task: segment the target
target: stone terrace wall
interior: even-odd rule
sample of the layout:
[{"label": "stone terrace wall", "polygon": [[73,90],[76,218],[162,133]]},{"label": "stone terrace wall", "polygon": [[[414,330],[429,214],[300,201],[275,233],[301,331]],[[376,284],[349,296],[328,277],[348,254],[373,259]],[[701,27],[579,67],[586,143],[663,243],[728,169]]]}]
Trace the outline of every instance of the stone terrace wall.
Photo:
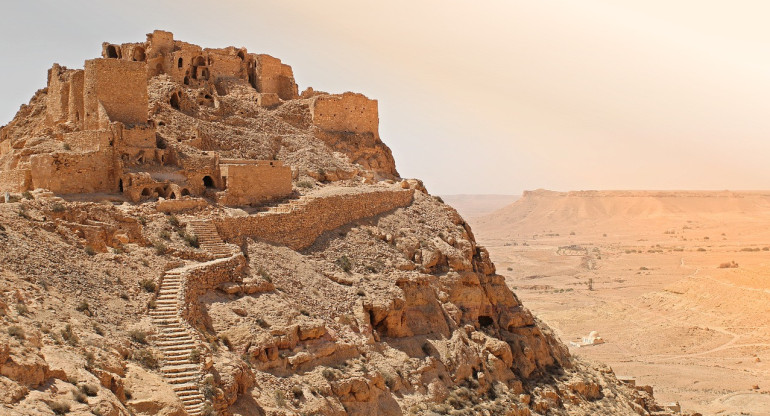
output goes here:
[{"label": "stone terrace wall", "polygon": [[223,239],[230,240],[239,237],[249,237],[261,239],[273,243],[285,245],[295,250],[299,250],[308,247],[323,233],[360,219],[374,216],[412,203],[414,190],[398,190],[390,189],[344,194],[312,199],[303,206],[298,206],[288,213],[263,213],[247,217],[220,218],[213,221]]},{"label": "stone terrace wall", "polygon": [[240,280],[242,270],[246,265],[246,261],[243,254],[239,253],[231,257],[211,261],[190,267],[185,273],[187,277],[185,281],[184,294],[184,308],[181,313],[183,317],[194,326],[198,326],[202,323],[203,315],[199,304],[198,299],[209,291],[218,287],[221,283]]}]

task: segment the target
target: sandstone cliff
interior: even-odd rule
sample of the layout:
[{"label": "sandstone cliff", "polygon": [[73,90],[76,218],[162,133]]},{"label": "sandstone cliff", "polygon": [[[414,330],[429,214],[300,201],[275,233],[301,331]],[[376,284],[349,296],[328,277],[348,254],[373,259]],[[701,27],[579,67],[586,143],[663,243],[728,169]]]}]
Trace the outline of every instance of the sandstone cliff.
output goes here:
[{"label": "sandstone cliff", "polygon": [[[94,175],[116,175],[120,186],[91,192],[50,192],[44,189],[9,194],[9,201],[0,205],[0,320],[0,412],[13,415],[82,414],[363,415],[438,414],[532,415],[537,414],[647,414],[660,411],[649,390],[621,385],[608,367],[573,360],[559,340],[518,301],[458,213],[428,193],[419,181],[399,179],[392,156],[377,134],[376,102],[355,94],[332,95],[308,90],[299,96],[290,68],[274,58],[226,47],[198,62],[199,47],[168,39],[167,32],[154,32],[145,43],[103,46],[104,58],[145,63],[147,120],[135,133],[154,130],[152,158],[147,146],[128,146],[136,160],[114,160],[90,173],[81,164],[73,174],[86,181]],[[70,143],[71,132],[112,131],[113,137],[126,138],[133,125],[109,97],[98,103],[110,115],[92,130],[63,109],[61,93],[54,97],[50,87],[39,92],[0,133],[0,169],[6,184],[27,184],[44,179],[42,161],[66,165],[66,156],[114,145],[84,134]],[[218,203],[217,193],[228,185],[204,177],[197,196],[192,180],[208,159],[277,160],[292,168],[292,193],[264,203],[239,206]],[[127,188],[142,175],[168,187],[134,197]],[[32,182],[16,180],[28,171]],[[180,71],[189,59],[193,63],[188,72]],[[234,62],[231,69],[223,69],[221,62]]]}]

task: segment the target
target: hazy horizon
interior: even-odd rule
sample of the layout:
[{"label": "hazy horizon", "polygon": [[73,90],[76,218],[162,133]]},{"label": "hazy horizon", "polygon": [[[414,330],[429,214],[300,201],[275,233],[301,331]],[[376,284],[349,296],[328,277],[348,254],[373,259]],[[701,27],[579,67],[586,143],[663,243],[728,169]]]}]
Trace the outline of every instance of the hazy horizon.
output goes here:
[{"label": "hazy horizon", "polygon": [[37,89],[45,87],[47,69],[55,62],[71,67],[82,67],[84,60],[99,56],[101,42],[138,42],[154,29],[171,30],[177,39],[207,47],[244,46],[251,52],[272,54],[292,66],[301,91],[307,87],[330,92],[356,91],[379,100],[381,138],[393,151],[401,176],[422,178],[432,194],[515,194],[539,188],[561,191],[588,189],[655,190],[757,190],[770,188],[766,158],[770,153],[770,44],[770,27],[764,21],[770,5],[759,1],[719,2],[715,1],[609,0],[538,2],[496,0],[475,4],[430,0],[417,3],[402,1],[372,4],[352,1],[231,1],[212,4],[200,1],[133,2],[51,1],[6,4],[0,22],[3,85],[0,124],[6,124]]}]

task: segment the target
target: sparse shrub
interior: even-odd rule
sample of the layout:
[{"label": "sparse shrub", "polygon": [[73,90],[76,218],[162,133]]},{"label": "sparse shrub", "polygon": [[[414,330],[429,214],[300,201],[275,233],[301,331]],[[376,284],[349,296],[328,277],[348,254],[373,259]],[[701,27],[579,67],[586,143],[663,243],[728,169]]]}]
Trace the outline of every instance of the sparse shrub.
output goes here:
[{"label": "sparse shrub", "polygon": [[331,368],[327,368],[322,371],[322,376],[327,380],[332,381],[336,379],[336,375],[334,371],[335,370],[329,369]]},{"label": "sparse shrub", "polygon": [[25,199],[30,200],[34,199],[33,195],[28,191],[24,191],[22,194],[22,197]]},{"label": "sparse shrub", "polygon": [[145,217],[143,216],[139,216],[137,219],[138,222],[142,225],[146,225],[147,221]]},{"label": "sparse shrub", "polygon": [[145,367],[149,369],[155,369],[159,368],[159,363],[157,358],[152,351],[148,347],[143,349],[135,350],[132,354],[132,359]]},{"label": "sparse shrub", "polygon": [[284,392],[279,390],[275,392],[275,397],[276,405],[279,407],[286,407],[286,403],[285,396]]},{"label": "sparse shrub", "polygon": [[271,325],[261,318],[257,318],[256,321],[256,322],[261,328],[266,329],[270,328],[271,326]]},{"label": "sparse shrub", "polygon": [[215,395],[216,394],[215,387],[212,382],[211,379],[207,378],[201,387],[201,392],[207,400],[208,400],[212,399]]},{"label": "sparse shrub", "polygon": [[[86,359],[86,367],[89,368],[93,368],[95,364],[95,358],[96,358],[94,353],[89,351],[84,356]],[[96,396],[96,393],[92,394]]]},{"label": "sparse shrub", "polygon": [[175,228],[179,228],[180,226],[180,222],[178,218],[174,215],[170,215],[167,219],[168,219],[168,223],[173,227]]},{"label": "sparse shrub", "polygon": [[265,280],[271,283],[272,283],[272,278],[267,271],[260,267],[258,271],[258,274]]},{"label": "sparse shrub", "polygon": [[29,310],[27,306],[25,304],[21,303],[17,303],[15,307],[17,313],[22,316],[27,316],[25,315],[29,314]]},{"label": "sparse shrub", "polygon": [[295,400],[301,400],[304,396],[304,394],[301,386],[295,384],[292,388],[292,393]]},{"label": "sparse shrub", "polygon": [[434,199],[438,202],[442,203],[443,205],[444,201],[440,196],[434,196]]},{"label": "sparse shrub", "polygon": [[394,375],[389,373],[384,373],[383,375],[385,383],[388,388],[392,390],[395,388],[396,384],[396,379]]},{"label": "sparse shrub", "polygon": [[157,307],[156,300],[154,299],[150,299],[152,300],[149,300],[147,305],[148,309],[156,309]]},{"label": "sparse shrub", "polygon": [[193,349],[190,354],[189,359],[192,363],[199,363],[200,361],[201,355],[198,349],[196,348],[197,349]]},{"label": "sparse shrub", "polygon": [[95,333],[98,335],[103,336],[104,336],[105,333],[103,329],[98,325],[94,324],[93,328]]},{"label": "sparse shrub", "polygon": [[575,231],[571,231],[569,235],[573,236],[576,235]]},{"label": "sparse shrub", "polygon": [[125,300],[129,300],[129,298],[128,294],[124,293],[122,293],[118,296],[122,299]]},{"label": "sparse shrub", "polygon": [[87,255],[92,256],[96,254],[96,252],[93,247],[89,246],[86,246],[84,250]]},{"label": "sparse shrub", "polygon": [[68,403],[60,402],[53,402],[49,404],[49,406],[54,413],[54,414],[59,415],[63,415],[69,413],[71,409],[69,404]]},{"label": "sparse shrub", "polygon": [[18,216],[28,220],[32,218],[31,217],[27,211],[27,208],[23,205],[19,207],[17,212]]},{"label": "sparse shrub", "polygon": [[303,188],[313,188],[315,184],[311,181],[299,181],[297,184],[298,187]]},{"label": "sparse shrub", "polygon": [[650,270],[647,267],[643,266],[639,268],[639,270],[644,271]]},{"label": "sparse shrub", "polygon": [[81,384],[79,387],[81,392],[85,394],[90,397],[92,397],[97,396],[98,392],[98,388],[96,385],[90,384]]},{"label": "sparse shrub", "polygon": [[68,143],[64,143],[63,145],[63,149],[67,151],[71,150],[71,145]]},{"label": "sparse shrub", "polygon": [[137,330],[133,330],[129,331],[129,337],[134,341],[141,344],[146,344],[147,342],[147,334],[145,331]]},{"label": "sparse shrub", "polygon": [[171,235],[169,231],[164,229],[159,233],[159,237],[164,240],[168,240],[167,241],[171,239]]},{"label": "sparse shrub", "polygon": [[199,248],[200,245],[198,237],[194,234],[188,233],[185,232],[182,237],[186,242],[188,245],[194,248]]},{"label": "sparse shrub", "polygon": [[720,268],[737,268],[740,266],[734,261],[729,262],[722,263],[717,267]]},{"label": "sparse shrub", "polygon": [[302,309],[301,311],[300,309],[300,313],[305,316],[310,316],[310,313],[306,310]]},{"label": "sparse shrub", "polygon": [[84,300],[81,300],[75,309],[79,312],[84,312],[84,314],[87,310],[89,313],[88,313],[90,316],[90,307],[88,303]]},{"label": "sparse shrub", "polygon": [[507,267],[507,271],[513,271],[513,268],[511,267]]},{"label": "sparse shrub", "polygon": [[345,272],[349,272],[352,268],[352,264],[349,258],[345,255],[344,255],[340,257],[334,262]]},{"label": "sparse shrub", "polygon": [[80,403],[87,404],[88,400],[86,394],[83,393],[79,391],[76,390],[72,392],[72,393],[74,400],[75,400]]},{"label": "sparse shrub", "polygon": [[8,327],[7,331],[8,335],[18,339],[20,341],[25,339],[26,338],[24,329],[16,325]]},{"label": "sparse shrub", "polygon": [[55,213],[60,213],[65,211],[66,210],[65,206],[61,203],[57,202],[54,202],[51,206],[51,211]]},{"label": "sparse shrub", "polygon": [[366,294],[364,290],[360,289],[357,292],[357,296],[364,297]]},{"label": "sparse shrub", "polygon": [[696,250],[699,252],[705,252],[708,250],[704,249],[706,248],[700,247]]},{"label": "sparse shrub", "polygon": [[71,324],[67,324],[64,329],[60,331],[62,338],[66,341],[71,345],[74,346],[78,344],[79,340],[73,329]]},{"label": "sparse shrub", "polygon": [[228,336],[225,335],[220,338],[224,346],[225,345],[228,349],[229,350],[233,350],[233,346],[231,341]]},{"label": "sparse shrub", "polygon": [[201,415],[204,416],[216,416],[216,412],[212,407],[211,405],[207,404],[205,404],[201,411]]},{"label": "sparse shrub", "polygon": [[155,247],[156,254],[161,255],[165,255],[168,251],[168,247],[162,241],[158,240],[153,245],[154,249]]},{"label": "sparse shrub", "polygon": [[144,279],[140,281],[140,287],[144,289],[145,291],[150,293],[155,292],[157,286],[154,280],[150,279]]}]

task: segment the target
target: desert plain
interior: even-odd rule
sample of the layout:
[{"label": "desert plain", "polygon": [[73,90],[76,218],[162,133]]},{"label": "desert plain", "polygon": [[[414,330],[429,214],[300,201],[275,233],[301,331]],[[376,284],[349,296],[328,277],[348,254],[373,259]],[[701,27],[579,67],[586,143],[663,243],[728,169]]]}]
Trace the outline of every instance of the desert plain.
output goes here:
[{"label": "desert plain", "polygon": [[[610,365],[618,375],[633,379],[637,385],[652,385],[659,402],[679,402],[683,411],[711,414],[770,415],[770,192],[585,191],[564,193],[539,190],[525,193],[519,200],[482,217],[473,213],[491,210],[495,207],[479,208],[480,198],[464,198],[473,202],[470,213],[462,200],[451,200],[461,214],[465,214],[479,242],[487,247],[491,257],[511,288],[535,315],[552,327],[574,355]],[[579,345],[594,330],[605,342],[593,345]],[[486,199],[491,205],[501,198]]]}]

